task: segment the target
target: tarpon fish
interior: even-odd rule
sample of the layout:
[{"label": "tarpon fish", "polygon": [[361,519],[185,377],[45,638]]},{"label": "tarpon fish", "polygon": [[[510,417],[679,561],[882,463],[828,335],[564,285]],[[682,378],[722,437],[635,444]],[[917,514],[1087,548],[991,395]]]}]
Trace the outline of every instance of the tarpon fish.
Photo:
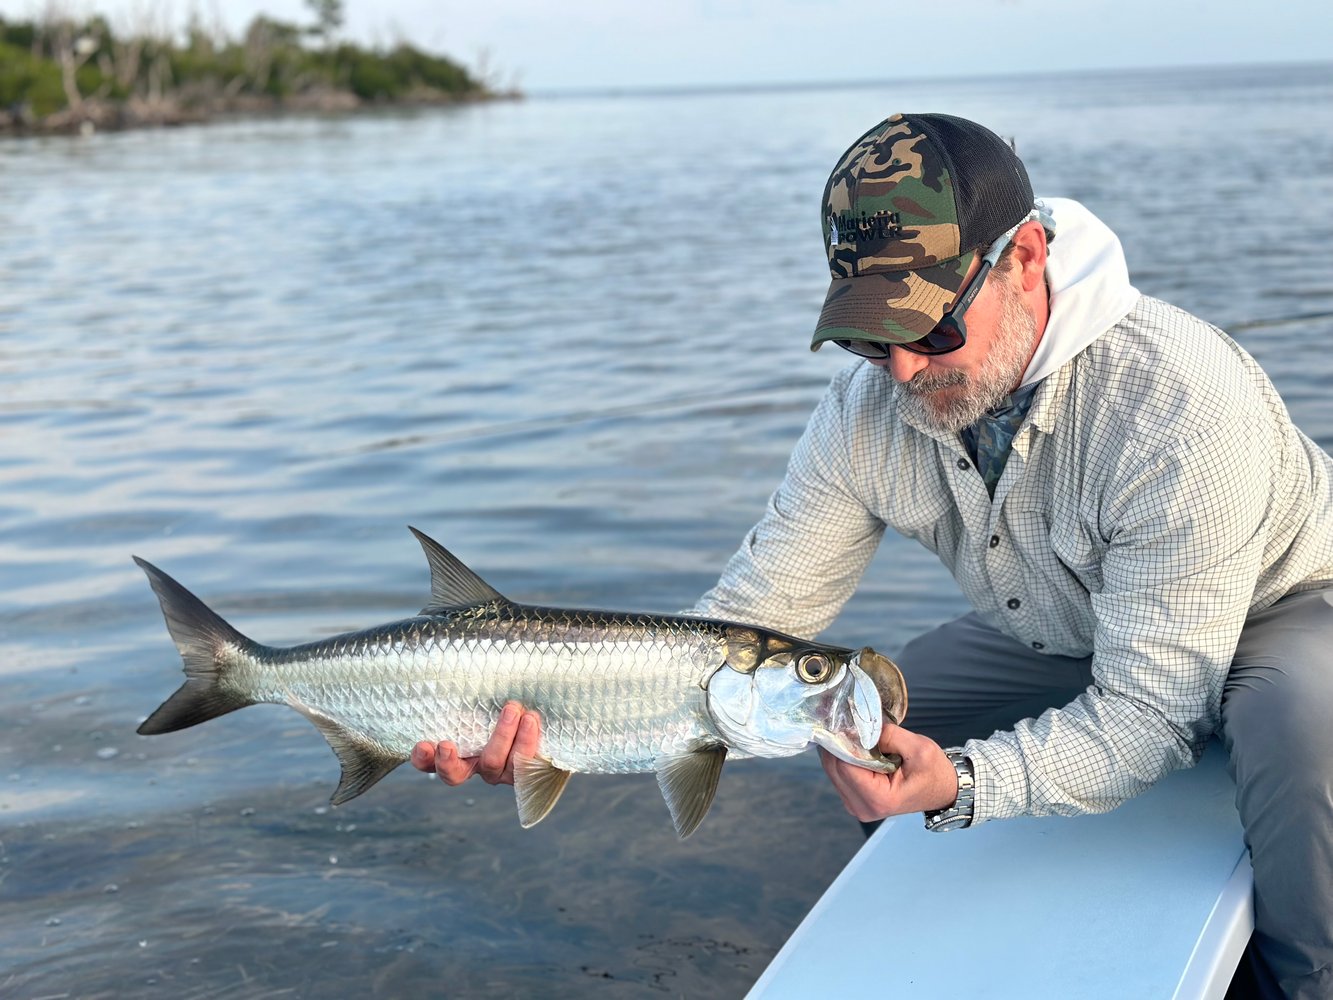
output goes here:
[{"label": "tarpon fish", "polygon": [[528,606],[508,601],[435,541],[413,528],[431,568],[431,602],[415,617],[294,647],[267,647],[244,636],[168,575],[136,556],[156,593],[188,679],[137,729],[140,734],[170,733],[256,703],[288,704],[321,731],[340,761],[343,774],[331,801],[336,805],[358,796],[407,759],[417,741],[453,740],[463,757],[481,752],[507,700],[538,711],[542,724],[539,755],[515,759],[514,778],[520,822],[527,828],[542,820],[555,805],[571,773],[655,772],[679,837],[689,836],[709,810],[726,757],[786,757],[817,744],[842,760],[891,774],[900,762],[875,750],[884,719],[900,722],[906,710],[905,683],[893,662],[868,648],[857,651],[707,618]]}]

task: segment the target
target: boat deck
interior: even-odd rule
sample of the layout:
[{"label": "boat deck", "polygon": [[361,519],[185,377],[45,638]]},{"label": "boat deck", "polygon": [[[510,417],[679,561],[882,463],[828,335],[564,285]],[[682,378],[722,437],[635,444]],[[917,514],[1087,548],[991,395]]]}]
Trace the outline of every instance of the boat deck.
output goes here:
[{"label": "boat deck", "polygon": [[1104,815],[1069,818],[1022,818],[946,834],[927,834],[918,814],[887,821],[855,856],[810,912],[749,993],[751,1000],[820,996],[952,996],[974,998],[1222,998],[1253,927],[1252,877],[1223,748],[1214,741],[1195,768],[1168,776],[1141,796]]}]

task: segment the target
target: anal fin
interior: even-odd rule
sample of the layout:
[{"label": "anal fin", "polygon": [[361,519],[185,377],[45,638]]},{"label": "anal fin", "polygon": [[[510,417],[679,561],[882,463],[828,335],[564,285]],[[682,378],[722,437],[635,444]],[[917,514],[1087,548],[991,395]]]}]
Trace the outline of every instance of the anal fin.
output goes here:
[{"label": "anal fin", "polygon": [[409,758],[393,753],[367,737],[344,726],[334,719],[304,704],[289,694],[287,703],[311,721],[320,731],[341,763],[341,780],[329,802],[333,805],[340,805],[360,795]]},{"label": "anal fin", "polygon": [[656,767],[658,783],[671,815],[678,836],[683,839],[693,833],[708,812],[715,796],[728,748],[720,745],[710,745],[697,748],[680,754],[659,758]]},{"label": "anal fin", "polygon": [[516,755],[514,759],[514,779],[517,807],[522,828],[532,827],[546,817],[561,796],[571,773],[557,766],[545,758]]}]

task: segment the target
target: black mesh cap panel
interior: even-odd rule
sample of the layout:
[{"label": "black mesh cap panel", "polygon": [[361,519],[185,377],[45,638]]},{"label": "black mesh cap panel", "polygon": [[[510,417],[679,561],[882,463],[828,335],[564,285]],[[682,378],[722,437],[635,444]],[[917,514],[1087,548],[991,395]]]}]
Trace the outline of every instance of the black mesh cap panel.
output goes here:
[{"label": "black mesh cap panel", "polygon": [[915,114],[910,117],[929,138],[946,163],[954,189],[960,229],[960,246],[969,249],[988,246],[1002,234],[1022,221],[1033,208],[1034,196],[1026,170],[1007,142],[985,127],[964,119],[944,114]]}]

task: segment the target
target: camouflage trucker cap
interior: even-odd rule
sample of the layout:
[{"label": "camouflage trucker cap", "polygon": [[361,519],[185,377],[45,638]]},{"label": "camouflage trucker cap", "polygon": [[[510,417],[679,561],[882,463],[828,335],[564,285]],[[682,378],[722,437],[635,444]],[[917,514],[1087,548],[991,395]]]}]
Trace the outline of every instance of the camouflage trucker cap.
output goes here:
[{"label": "camouflage trucker cap", "polygon": [[833,339],[859,339],[902,344],[923,338],[941,318],[959,290],[978,247],[986,247],[1032,212],[1034,197],[1026,170],[1007,142],[989,130],[971,121],[943,114],[895,114],[865,133],[844,153],[828,180],[823,196],[824,232],[832,281],[811,344],[812,351]]}]

